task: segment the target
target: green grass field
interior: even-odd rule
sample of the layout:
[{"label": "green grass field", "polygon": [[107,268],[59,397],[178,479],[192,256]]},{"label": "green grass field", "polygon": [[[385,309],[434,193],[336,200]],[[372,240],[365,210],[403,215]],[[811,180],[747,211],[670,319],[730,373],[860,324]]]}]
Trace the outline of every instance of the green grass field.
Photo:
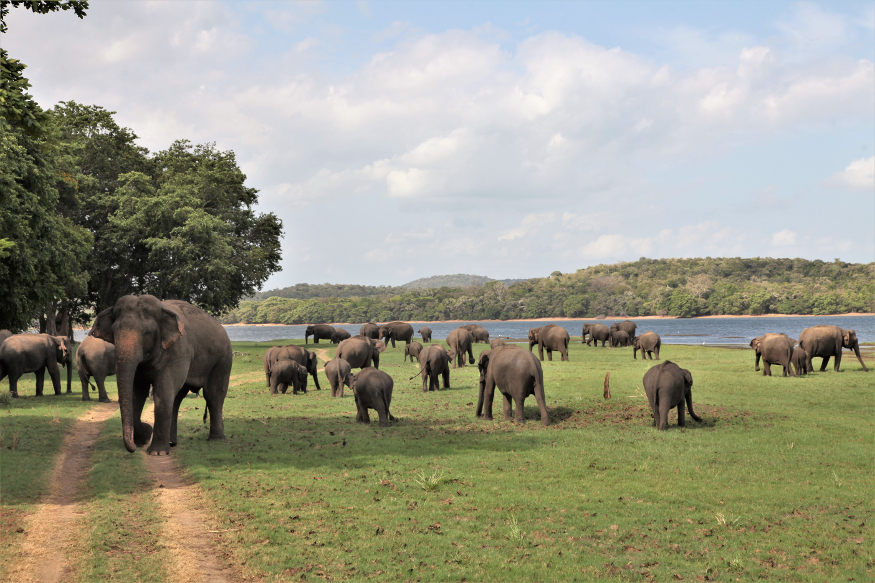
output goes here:
[{"label": "green grass field", "polygon": [[[326,378],[321,374],[322,391],[272,397],[265,386],[261,357],[271,343],[233,343],[237,352],[225,413],[227,443],[206,442],[202,399],[185,399],[180,416],[180,443],[173,455],[205,492],[211,529],[223,530],[221,549],[243,574],[278,581],[363,579],[425,581],[723,580],[860,581],[873,580],[873,469],[875,414],[874,377],[863,372],[854,358],[843,359],[843,373],[824,372],[801,378],[764,377],[754,372],[752,351],[665,345],[661,355],[692,371],[695,410],[705,421],[661,433],[653,429],[640,378],[654,362],[633,361],[631,349],[592,348],[573,343],[569,362],[543,362],[547,400],[554,424],[542,428],[533,397],[527,401],[525,425],[475,419],[477,367],[451,371],[451,390],[422,394],[417,365],[403,362],[402,345],[381,354],[381,368],[396,379],[391,412],[400,419],[388,428],[356,424],[353,398],[331,399]],[[138,548],[153,548],[157,531],[149,507],[150,492],[135,457],[124,451],[117,419],[111,419],[97,446],[94,471],[83,493],[90,533],[73,580],[104,580],[125,575],[160,580],[161,564],[143,565],[142,553],[118,553],[112,508],[137,519]],[[26,513],[35,496],[10,474],[37,483],[52,461],[64,424],[88,406],[74,397],[23,398],[1,409],[3,513]],[[1,552],[7,555],[16,543],[6,524],[4,520]],[[30,436],[17,450],[9,450],[13,430]],[[602,398],[605,373],[611,372],[611,401]],[[334,345],[322,343],[308,346],[333,352]],[[25,383],[22,395],[34,395]]]}]

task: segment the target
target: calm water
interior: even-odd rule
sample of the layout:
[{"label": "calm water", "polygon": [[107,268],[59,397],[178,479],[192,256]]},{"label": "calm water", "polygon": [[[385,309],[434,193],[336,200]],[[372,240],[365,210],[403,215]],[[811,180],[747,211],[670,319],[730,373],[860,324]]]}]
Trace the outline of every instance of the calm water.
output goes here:
[{"label": "calm water", "polygon": [[[652,331],[659,334],[664,344],[734,344],[747,345],[751,339],[767,332],[783,332],[796,339],[803,328],[823,324],[831,324],[855,330],[860,342],[875,341],[875,316],[823,316],[817,317],[744,318],[708,319],[661,319],[641,320],[629,319],[638,325],[637,333]],[[477,322],[490,332],[491,338],[499,337],[526,338],[530,327],[554,324],[566,328],[571,336],[580,336],[583,324],[587,322],[608,324],[625,320],[624,319],[586,320],[495,322]],[[226,329],[232,341],[268,341],[276,339],[303,339],[306,325],[288,326],[227,326]],[[412,322],[415,332],[425,325],[431,328],[435,339],[445,339],[450,332],[460,326],[460,323]],[[353,335],[358,333],[360,324],[340,325]],[[85,331],[77,331],[76,338],[84,337]]]}]

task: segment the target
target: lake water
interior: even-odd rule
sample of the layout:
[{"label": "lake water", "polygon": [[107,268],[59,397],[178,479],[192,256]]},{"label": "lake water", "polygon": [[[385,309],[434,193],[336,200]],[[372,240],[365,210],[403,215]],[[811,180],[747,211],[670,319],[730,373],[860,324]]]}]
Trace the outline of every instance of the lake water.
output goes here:
[{"label": "lake water", "polygon": [[[665,319],[631,320],[638,325],[637,334],[652,330],[660,335],[664,344],[713,345],[748,345],[751,339],[767,332],[783,332],[796,339],[804,328],[822,324],[832,324],[847,329],[854,329],[860,342],[875,342],[875,316],[819,316],[809,317]],[[625,320],[626,319],[542,321],[470,322],[479,324],[489,331],[491,337],[527,338],[529,328],[553,323],[565,328],[571,336],[580,336],[584,323],[601,323],[607,325]],[[264,342],[281,339],[304,339],[305,325],[288,326],[225,326],[232,341],[255,341]],[[463,323],[412,322],[415,332],[425,325],[432,329],[434,339],[445,339],[450,332]],[[340,325],[353,335],[358,333],[361,324]],[[77,331],[77,339],[84,337],[85,331]]]}]

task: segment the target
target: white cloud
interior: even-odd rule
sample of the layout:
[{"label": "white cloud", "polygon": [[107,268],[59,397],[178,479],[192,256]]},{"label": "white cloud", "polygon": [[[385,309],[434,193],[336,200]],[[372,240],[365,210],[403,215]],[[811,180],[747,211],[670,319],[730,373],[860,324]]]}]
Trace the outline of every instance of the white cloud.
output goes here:
[{"label": "white cloud", "polygon": [[782,247],[797,245],[797,234],[787,228],[772,235],[771,242],[773,246]]},{"label": "white cloud", "polygon": [[555,222],[555,215],[552,213],[529,214],[522,219],[520,227],[511,229],[503,232],[498,238],[499,241],[517,239],[525,236],[530,233],[537,232],[538,228]]},{"label": "white cloud", "polygon": [[875,156],[867,158],[862,158],[851,162],[844,171],[834,174],[825,182],[825,186],[829,186],[852,190],[868,191],[869,192],[875,191]]}]

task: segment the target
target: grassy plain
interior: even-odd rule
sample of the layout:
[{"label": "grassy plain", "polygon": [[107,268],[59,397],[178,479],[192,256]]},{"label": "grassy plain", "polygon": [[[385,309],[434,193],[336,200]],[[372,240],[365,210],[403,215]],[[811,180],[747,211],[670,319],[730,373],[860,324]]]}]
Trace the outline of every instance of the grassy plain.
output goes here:
[{"label": "grassy plain", "polygon": [[[845,373],[821,372],[802,378],[763,377],[754,371],[751,351],[665,345],[662,356],[692,370],[694,406],[705,422],[660,433],[652,429],[640,378],[653,363],[631,360],[631,349],[601,349],[572,344],[571,362],[544,362],[546,393],[554,424],[542,428],[533,399],[526,403],[526,425],[475,420],[477,367],[451,371],[451,390],[422,394],[417,365],[402,362],[402,346],[383,353],[380,367],[396,379],[391,411],[400,420],[388,428],[355,424],[353,398],[331,399],[324,374],[322,391],[272,397],[264,385],[261,358],[270,343],[233,343],[237,352],[225,414],[227,443],[206,442],[202,399],[187,399],[182,406],[176,459],[205,492],[210,528],[223,531],[221,550],[244,574],[272,581],[376,579],[422,581],[726,580],[857,581],[873,579],[873,448],[875,401],[871,379],[852,358],[843,359]],[[117,419],[111,419],[98,445],[93,472],[83,498],[88,504],[88,552],[76,567],[77,580],[103,580],[125,574],[161,580],[160,550],[148,486],[136,457],[123,450]],[[26,511],[33,498],[22,486],[6,487],[9,473],[31,472],[34,481],[51,465],[56,434],[86,406],[74,397],[21,399],[0,412],[5,437],[15,426],[33,436],[27,457],[2,455],[3,509]],[[128,535],[118,535],[119,516],[139,517]],[[610,371],[612,400],[602,399],[604,375]],[[330,357],[335,347],[322,343],[308,346]],[[49,415],[60,408],[59,423]]]}]

